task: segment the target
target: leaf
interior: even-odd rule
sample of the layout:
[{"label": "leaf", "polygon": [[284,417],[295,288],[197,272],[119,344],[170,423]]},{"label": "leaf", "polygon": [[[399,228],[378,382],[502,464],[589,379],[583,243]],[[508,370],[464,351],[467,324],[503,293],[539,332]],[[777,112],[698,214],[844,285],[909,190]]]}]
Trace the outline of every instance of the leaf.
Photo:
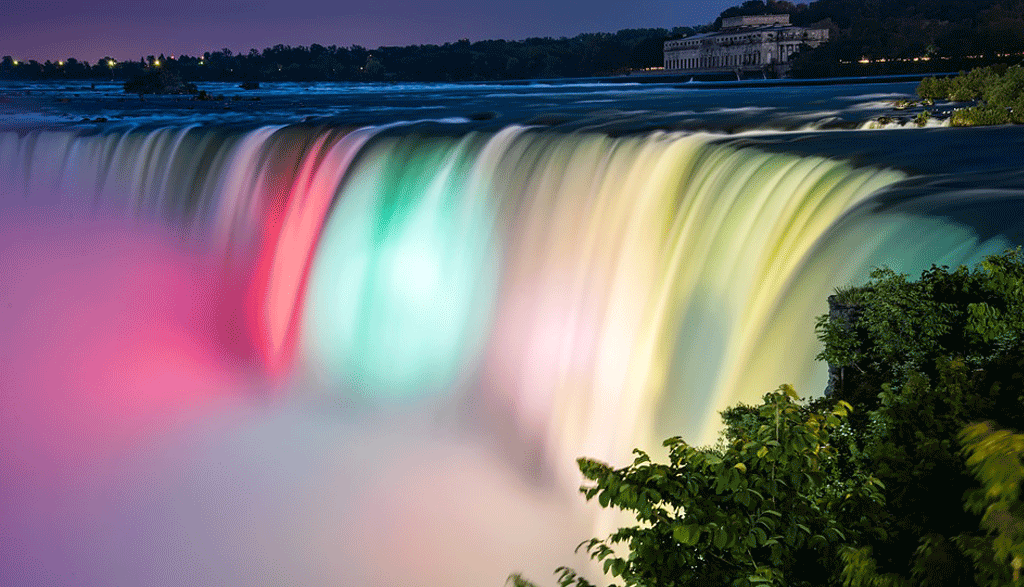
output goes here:
[{"label": "leaf", "polygon": [[792,385],[788,384],[782,384],[779,389],[783,392],[785,396],[798,401],[800,399]]},{"label": "leaf", "polygon": [[747,468],[745,464],[741,462],[734,465],[736,469],[745,474],[747,472]]},{"label": "leaf", "polygon": [[634,466],[650,462],[650,457],[644,452],[637,448],[633,448],[633,454],[637,455],[633,462]]},{"label": "leaf", "polygon": [[682,544],[688,544],[690,537],[690,526],[682,525],[678,525],[673,527],[672,531],[674,539],[678,542]]},{"label": "leaf", "polygon": [[714,533],[713,542],[714,546],[719,549],[724,549],[728,541],[728,532],[724,529],[719,529]]},{"label": "leaf", "polygon": [[759,544],[763,544],[767,539],[767,534],[763,529],[759,528],[754,528],[752,532],[758,543]]},{"label": "leaf", "polygon": [[688,546],[693,546],[698,543],[701,533],[701,528],[695,524],[686,524],[682,525],[677,525],[673,527],[673,536],[675,540],[681,544]]}]

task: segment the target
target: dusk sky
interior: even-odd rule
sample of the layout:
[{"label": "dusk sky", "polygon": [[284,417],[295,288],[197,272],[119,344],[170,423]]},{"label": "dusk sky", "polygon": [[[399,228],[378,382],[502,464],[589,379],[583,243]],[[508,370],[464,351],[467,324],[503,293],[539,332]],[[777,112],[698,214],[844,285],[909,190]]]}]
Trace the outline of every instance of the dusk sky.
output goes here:
[{"label": "dusk sky", "polygon": [[0,27],[0,55],[10,55],[17,59],[56,60],[72,57],[93,62],[106,55],[119,59],[135,59],[148,54],[197,55],[227,47],[237,53],[277,45],[360,45],[373,49],[383,45],[440,44],[468,37],[472,41],[491,39],[519,39],[538,36],[572,36],[586,32],[612,32],[625,28],[682,26],[708,23],[727,7],[740,4],[742,0],[644,0],[636,1],[606,0],[437,0],[426,2],[407,0],[218,0],[102,0],[95,2],[75,0],[3,0]]}]

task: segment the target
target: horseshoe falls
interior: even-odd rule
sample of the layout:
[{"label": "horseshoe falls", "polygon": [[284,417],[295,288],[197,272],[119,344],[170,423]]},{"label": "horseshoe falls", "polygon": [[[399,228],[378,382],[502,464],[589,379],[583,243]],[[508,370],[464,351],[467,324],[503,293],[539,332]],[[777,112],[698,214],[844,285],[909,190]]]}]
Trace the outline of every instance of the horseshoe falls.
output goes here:
[{"label": "horseshoe falls", "polygon": [[834,288],[859,283],[879,264],[912,274],[932,265],[970,263],[1020,242],[1020,180],[965,186],[876,161],[865,162],[699,132],[555,130],[526,125],[471,129],[443,123],[363,126],[292,124],[269,126],[174,124],[116,128],[11,129],[0,133],[0,268],[0,344],[7,359],[0,385],[0,520],[0,576],[80,585],[187,584],[501,585],[509,572],[522,571],[542,582],[560,564],[577,564],[571,548],[607,522],[576,495],[578,455],[623,464],[634,446],[656,451],[662,438],[679,434],[698,445],[714,442],[720,410],[792,382],[803,396],[819,395],[825,387],[813,327]]}]

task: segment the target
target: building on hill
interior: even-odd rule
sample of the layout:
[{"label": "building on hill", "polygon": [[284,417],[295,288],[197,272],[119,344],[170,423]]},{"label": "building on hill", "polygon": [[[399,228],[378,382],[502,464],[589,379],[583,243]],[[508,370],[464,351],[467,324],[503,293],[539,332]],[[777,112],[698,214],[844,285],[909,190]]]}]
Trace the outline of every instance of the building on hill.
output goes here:
[{"label": "building on hill", "polygon": [[700,34],[681,39],[667,41],[664,45],[664,73],[708,73],[735,72],[738,78],[745,73],[757,72],[781,76],[787,73],[791,64],[791,57],[804,44],[814,48],[828,40],[829,30],[794,26],[790,24],[789,14],[729,17],[722,20],[721,30],[717,32]]}]

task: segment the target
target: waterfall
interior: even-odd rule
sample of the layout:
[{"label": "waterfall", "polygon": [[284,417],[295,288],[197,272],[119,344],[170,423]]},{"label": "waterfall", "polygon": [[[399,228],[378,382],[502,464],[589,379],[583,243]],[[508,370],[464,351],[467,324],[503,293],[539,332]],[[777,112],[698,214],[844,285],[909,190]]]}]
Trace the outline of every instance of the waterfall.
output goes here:
[{"label": "waterfall", "polygon": [[753,402],[782,383],[795,383],[802,395],[817,395],[824,387],[823,367],[815,364],[814,322],[832,289],[862,281],[876,264],[913,273],[933,263],[968,263],[1009,244],[1002,238],[981,239],[969,228],[937,218],[872,207],[876,194],[907,178],[903,172],[724,144],[714,135],[654,132],[614,137],[589,132],[561,133],[514,125],[496,132],[454,132],[443,128],[283,126],[248,129],[196,126],[89,131],[0,131],[0,201],[6,211],[24,208],[44,217],[125,219],[134,226],[164,226],[214,274],[204,283],[218,292],[208,315],[220,345],[289,402],[309,402],[372,414],[373,422],[401,421],[420,411],[470,420],[530,473],[555,474],[557,486],[570,489],[579,482],[572,461],[581,454],[621,464],[635,445],[653,449],[662,437],[679,434],[699,445],[714,441],[720,410],[739,401]]},{"label": "waterfall", "polygon": [[[774,315],[783,305],[798,306],[805,328],[821,310],[830,288],[860,279],[894,247],[850,242],[882,238],[863,229],[821,239],[855,205],[905,176],[897,170],[854,168],[844,162],[717,145],[713,135],[656,132],[624,137],[549,133],[513,126],[496,133],[389,132],[374,128],[278,127],[237,130],[190,126],[92,134],[46,131],[0,134],[0,164],[5,198],[50,203],[55,198],[82,212],[108,210],[164,221],[223,258],[232,280],[246,280],[245,330],[264,370],[291,374],[351,401],[394,403],[467,395],[516,421],[517,433],[554,462],[570,462],[580,454],[620,459],[636,444],[649,446],[661,435],[681,433],[699,443],[713,440],[719,410],[736,401],[751,401],[784,381],[813,385],[805,394],[819,393],[806,347],[795,357],[754,349],[771,323],[799,342],[814,334],[793,332]],[[932,257],[957,262],[980,255],[964,229],[921,247]],[[819,248],[845,258],[829,269]],[[750,368],[774,361],[793,369]],[[793,287],[808,297],[789,300]]]}]

